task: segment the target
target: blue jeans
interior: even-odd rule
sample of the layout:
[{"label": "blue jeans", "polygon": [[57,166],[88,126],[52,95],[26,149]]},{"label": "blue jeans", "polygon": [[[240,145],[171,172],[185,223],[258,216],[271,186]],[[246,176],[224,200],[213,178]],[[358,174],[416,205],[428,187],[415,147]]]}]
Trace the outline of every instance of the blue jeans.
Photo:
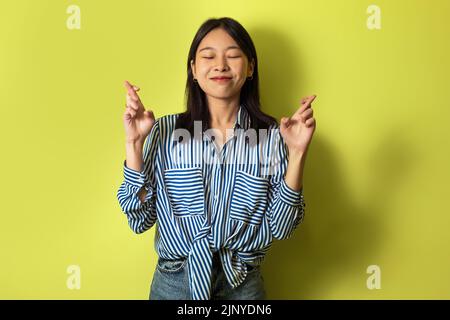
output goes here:
[{"label": "blue jeans", "polygon": [[[150,300],[190,300],[189,280],[188,278],[187,257],[175,260],[170,260],[159,258],[151,285],[150,294]],[[266,294],[264,284],[264,280],[260,270],[260,266],[252,266],[248,265],[248,271],[245,280],[238,287],[233,289],[228,282],[221,266],[220,258],[216,252],[213,256],[212,277],[212,283],[211,300],[266,300]]]}]

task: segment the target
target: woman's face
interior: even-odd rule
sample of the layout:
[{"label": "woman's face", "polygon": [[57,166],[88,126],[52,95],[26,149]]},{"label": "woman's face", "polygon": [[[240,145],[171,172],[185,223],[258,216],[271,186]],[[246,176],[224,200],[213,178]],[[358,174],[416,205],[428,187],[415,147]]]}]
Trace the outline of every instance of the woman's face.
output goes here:
[{"label": "woman's face", "polygon": [[[249,63],[248,59],[231,36],[226,31],[221,28],[217,28],[212,30],[203,38],[198,47],[196,52],[195,61],[191,60],[191,66],[194,78],[197,79],[199,85],[205,94],[219,99],[224,99],[234,97],[239,93],[247,78],[253,74],[254,62]],[[213,79],[215,77],[226,77],[230,80],[225,80],[217,81]]]}]

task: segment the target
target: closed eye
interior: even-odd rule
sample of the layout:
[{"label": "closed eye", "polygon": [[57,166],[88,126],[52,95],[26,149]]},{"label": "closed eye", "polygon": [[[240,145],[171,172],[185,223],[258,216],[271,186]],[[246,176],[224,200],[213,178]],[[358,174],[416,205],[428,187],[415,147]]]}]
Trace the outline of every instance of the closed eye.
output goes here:
[{"label": "closed eye", "polygon": [[[234,56],[232,57],[227,57],[230,58],[239,58],[242,56]],[[212,59],[215,57],[201,57],[203,58],[208,59]]]}]

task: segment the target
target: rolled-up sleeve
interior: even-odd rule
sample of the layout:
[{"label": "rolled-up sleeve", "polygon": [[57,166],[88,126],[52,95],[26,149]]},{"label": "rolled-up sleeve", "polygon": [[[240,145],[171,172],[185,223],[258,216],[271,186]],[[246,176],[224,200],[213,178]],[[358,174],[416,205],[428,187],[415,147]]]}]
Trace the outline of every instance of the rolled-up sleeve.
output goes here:
[{"label": "rolled-up sleeve", "polygon": [[275,136],[271,144],[273,150],[271,160],[271,167],[272,173],[269,180],[270,180],[268,196],[269,202],[266,214],[270,227],[271,233],[275,239],[281,240],[290,238],[297,227],[303,220],[305,212],[305,205],[303,194],[303,187],[298,191],[291,189],[286,183],[284,179],[288,163],[288,149],[278,130],[275,130]]},{"label": "rolled-up sleeve", "polygon": [[[157,218],[156,209],[156,200],[157,192],[156,187],[155,172],[157,157],[157,153],[159,142],[159,123],[157,119],[148,136],[144,145],[143,156],[143,167],[142,171],[137,171],[126,166],[126,159],[123,163],[123,180],[117,192],[117,198],[122,211],[126,214],[130,228],[136,233],[142,233],[151,228],[155,223]],[[143,203],[139,198],[138,193],[143,187],[147,192]]]}]

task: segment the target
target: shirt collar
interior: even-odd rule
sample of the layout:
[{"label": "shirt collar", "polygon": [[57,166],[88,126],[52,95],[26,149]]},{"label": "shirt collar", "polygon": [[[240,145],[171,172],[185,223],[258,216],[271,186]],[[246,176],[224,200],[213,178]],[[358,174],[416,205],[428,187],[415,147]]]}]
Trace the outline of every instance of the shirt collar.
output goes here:
[{"label": "shirt collar", "polygon": [[[239,107],[238,113],[235,122],[233,126],[233,130],[239,129],[240,128],[246,130],[251,127],[250,126],[250,117],[246,108],[242,103]],[[212,137],[208,134],[210,133],[205,133],[206,138],[211,141],[213,141]]]},{"label": "shirt collar", "polygon": [[248,112],[243,104],[241,104],[239,108],[236,120],[234,124],[233,129],[238,128],[242,128],[246,131],[249,127],[250,126],[249,121],[250,118]]}]

